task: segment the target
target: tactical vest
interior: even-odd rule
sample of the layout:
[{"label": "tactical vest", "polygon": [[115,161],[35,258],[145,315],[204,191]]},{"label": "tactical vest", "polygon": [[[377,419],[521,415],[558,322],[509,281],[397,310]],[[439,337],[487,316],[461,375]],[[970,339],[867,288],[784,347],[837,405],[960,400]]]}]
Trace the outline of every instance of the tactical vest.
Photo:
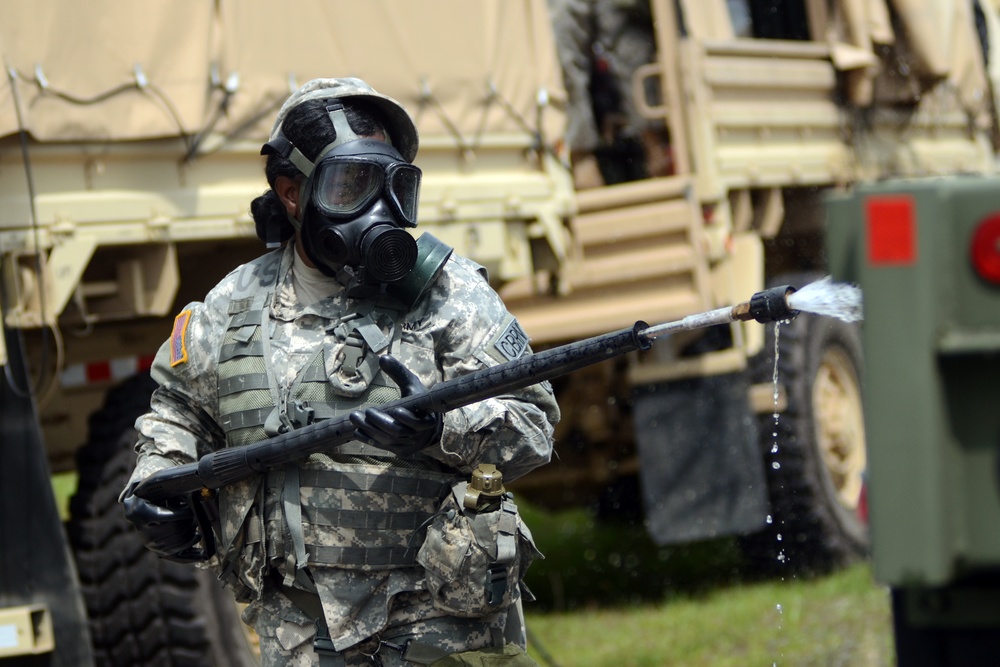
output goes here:
[{"label": "tactical vest", "polygon": [[[305,566],[376,570],[412,566],[420,545],[417,538],[450,489],[454,476],[440,470],[441,466],[427,457],[397,458],[388,452],[353,441],[331,453],[315,454],[303,461],[266,474],[263,483],[263,506],[256,509],[264,515],[266,560],[272,565],[282,565],[289,586]],[[355,395],[339,394],[327,373],[326,347],[321,341],[286,391],[280,389],[272,363],[270,306],[277,286],[255,283],[247,293],[233,295],[218,365],[219,409],[228,446],[246,445],[309,423],[344,415],[365,406],[383,404],[400,397],[399,388],[377,368],[378,355],[393,350],[401,335],[401,309],[375,303],[325,333],[343,343],[341,365],[369,380]],[[270,275],[270,271],[258,269],[259,275]]]}]

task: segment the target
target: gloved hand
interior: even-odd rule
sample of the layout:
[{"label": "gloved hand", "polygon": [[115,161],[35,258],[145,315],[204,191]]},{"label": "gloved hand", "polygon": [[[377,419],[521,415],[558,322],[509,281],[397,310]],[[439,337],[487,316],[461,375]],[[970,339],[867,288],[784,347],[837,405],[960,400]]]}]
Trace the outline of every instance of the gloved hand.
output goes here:
[{"label": "gloved hand", "polygon": [[[371,407],[351,413],[350,419],[356,428],[356,438],[373,446],[390,451],[404,458],[420,451],[440,440],[444,422],[441,413],[409,409],[397,406],[390,408]],[[410,371],[393,355],[382,355],[379,361],[381,369],[400,386],[402,397],[426,393],[427,389],[416,375]]]},{"label": "gloved hand", "polygon": [[205,560],[206,555],[203,549],[197,546],[200,537],[194,512],[190,506],[164,507],[134,495],[133,490],[137,484],[133,484],[127,490],[123,502],[126,517],[137,529],[141,539],[146,547],[161,558],[182,563],[196,562]]}]

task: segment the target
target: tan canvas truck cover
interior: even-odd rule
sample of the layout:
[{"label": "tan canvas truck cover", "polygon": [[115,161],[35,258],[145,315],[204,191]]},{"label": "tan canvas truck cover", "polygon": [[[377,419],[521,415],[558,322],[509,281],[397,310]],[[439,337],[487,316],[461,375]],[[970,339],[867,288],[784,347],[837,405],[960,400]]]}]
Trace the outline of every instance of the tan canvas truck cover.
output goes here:
[{"label": "tan canvas truck cover", "polygon": [[[483,135],[539,131],[555,140],[562,130],[562,114],[555,105],[564,95],[544,1],[382,0],[294,0],[290,2],[165,0],[135,3],[44,0],[0,5],[0,48],[9,79],[0,91],[0,136],[13,134],[23,127],[39,142],[115,141],[198,135],[207,131],[253,139],[265,139],[277,107],[295,87],[314,77],[359,76],[401,102],[415,116],[422,137],[447,136],[472,144]],[[539,113],[539,95],[545,110]]]},{"label": "tan canvas truck cover", "polygon": [[[972,3],[965,0],[846,0],[833,7],[824,9],[824,3],[810,1],[810,17],[817,26],[823,25],[831,48],[831,56],[836,67],[845,72],[853,71],[859,75],[848,87],[848,95],[853,103],[863,106],[870,105],[876,95],[873,85],[875,77],[886,65],[879,60],[879,49],[896,45],[901,36],[905,38],[907,51],[902,64],[918,80],[930,83],[946,80],[955,88],[965,110],[980,122],[986,123],[991,103],[991,95],[982,58]],[[995,9],[988,3],[981,17],[984,22],[996,22]],[[997,26],[983,26],[995,34]],[[996,53],[997,45],[991,44],[990,48]]]}]

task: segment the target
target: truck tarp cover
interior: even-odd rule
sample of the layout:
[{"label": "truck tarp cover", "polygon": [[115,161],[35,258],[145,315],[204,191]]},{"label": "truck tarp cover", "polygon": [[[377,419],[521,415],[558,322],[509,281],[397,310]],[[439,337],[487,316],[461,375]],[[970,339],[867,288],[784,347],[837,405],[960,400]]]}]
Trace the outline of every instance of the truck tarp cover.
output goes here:
[{"label": "truck tarp cover", "polygon": [[[316,77],[359,76],[402,103],[416,119],[422,136],[445,135],[472,145],[481,134],[522,134],[539,131],[552,139],[562,132],[564,92],[544,0],[423,0],[419,3],[388,0],[299,0],[278,3],[259,0],[151,0],[144,2],[44,0],[32,3],[0,3],[0,46],[6,75],[0,87],[0,137],[24,130],[41,142],[115,141],[198,135],[208,130],[236,138],[264,139],[279,105],[297,85]],[[548,101],[539,115],[539,100]]]}]

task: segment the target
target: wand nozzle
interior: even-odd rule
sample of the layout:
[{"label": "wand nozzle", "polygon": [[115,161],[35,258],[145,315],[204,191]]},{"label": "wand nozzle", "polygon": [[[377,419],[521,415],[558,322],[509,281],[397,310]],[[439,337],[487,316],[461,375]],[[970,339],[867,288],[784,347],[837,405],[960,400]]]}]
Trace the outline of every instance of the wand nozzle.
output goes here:
[{"label": "wand nozzle", "polygon": [[742,303],[688,316],[680,320],[660,324],[639,330],[640,335],[648,341],[683,330],[694,330],[716,325],[732,323],[737,320],[742,321],[755,320],[761,323],[767,323],[792,319],[800,312],[789,307],[787,297],[796,291],[795,287],[786,285],[772,288],[754,294],[749,301]]},{"label": "wand nozzle", "polygon": [[753,295],[749,301],[732,306],[732,315],[735,320],[747,321],[752,319],[761,323],[768,323],[792,319],[800,312],[791,308],[788,303],[787,297],[796,291],[795,287],[788,285],[784,285],[761,291]]}]

